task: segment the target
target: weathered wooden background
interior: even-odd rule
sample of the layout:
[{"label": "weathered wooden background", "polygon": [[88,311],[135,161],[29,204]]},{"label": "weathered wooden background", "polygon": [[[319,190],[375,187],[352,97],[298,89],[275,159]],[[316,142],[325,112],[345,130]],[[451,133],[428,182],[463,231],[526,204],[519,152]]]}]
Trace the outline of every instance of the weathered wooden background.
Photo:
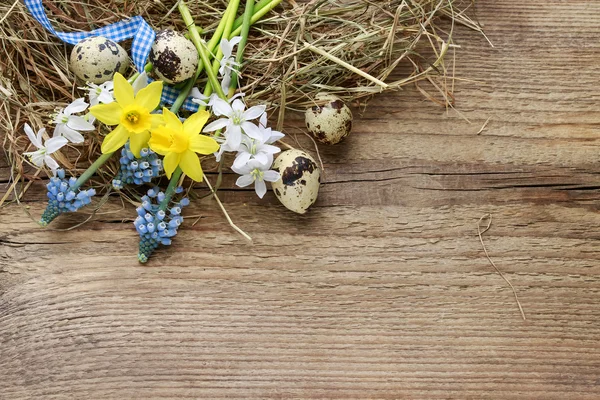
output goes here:
[{"label": "weathered wooden background", "polygon": [[[318,203],[306,216],[291,215],[269,194],[259,202],[251,191],[234,189],[230,177],[222,196],[233,219],[255,238],[252,245],[231,230],[213,201],[196,202],[185,212],[202,217],[194,227],[190,217],[170,249],[159,251],[147,266],[136,263],[137,236],[130,223],[134,211],[114,199],[89,223],[70,231],[38,228],[17,204],[0,209],[0,399],[89,398],[480,398],[599,399],[600,391],[600,129],[600,2],[586,0],[480,1],[474,10],[495,48],[474,32],[458,29],[457,75],[472,81],[457,81],[457,108],[471,123],[424,100],[415,88],[375,99],[344,145],[321,148],[327,176]],[[491,257],[515,286],[527,318],[522,320],[511,290],[486,259],[477,235],[477,220],[488,212],[494,217],[491,229],[483,236]],[[34,216],[42,213],[43,184],[35,184],[25,200]],[[67,228],[84,216],[65,217],[53,228]],[[6,183],[8,171],[4,161],[0,174]],[[489,117],[487,129],[476,134]]]}]

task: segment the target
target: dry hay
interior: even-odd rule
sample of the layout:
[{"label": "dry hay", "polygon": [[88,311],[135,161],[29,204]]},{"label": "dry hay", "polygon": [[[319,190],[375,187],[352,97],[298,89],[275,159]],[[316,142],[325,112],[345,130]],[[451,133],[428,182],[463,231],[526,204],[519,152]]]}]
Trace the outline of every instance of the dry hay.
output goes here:
[{"label": "dry hay", "polygon": [[[452,94],[446,84],[446,70],[443,60],[444,54],[453,47],[452,32],[456,22],[480,31],[479,26],[464,14],[472,2],[456,0],[321,0],[303,1],[286,0],[252,28],[247,48],[242,83],[249,102],[262,102],[280,111],[279,126],[281,126],[285,109],[303,109],[312,104],[315,94],[321,91],[334,92],[347,101],[356,103],[383,90],[373,80],[387,81],[387,90],[395,90],[423,79],[430,81],[440,103],[447,106],[452,104]],[[70,47],[49,33],[30,16],[20,0],[0,3],[0,60],[0,134],[11,174],[12,190],[18,182],[35,179],[22,154],[30,146],[21,126],[28,121],[36,130],[45,126],[50,133],[49,116],[56,109],[83,95],[69,69],[68,62]],[[186,31],[173,1],[127,0],[99,0],[73,1],[44,1],[50,20],[58,31],[88,31],[134,15],[142,15],[156,30],[168,27]],[[101,137],[106,131],[86,133],[87,142],[56,154],[59,163],[76,176],[98,156]],[[188,1],[197,24],[210,36],[226,6],[224,0]],[[95,182],[101,184],[109,182],[116,171],[117,164],[109,162]],[[389,81],[391,74],[399,65],[408,73],[393,81]],[[351,71],[348,66],[358,69],[363,76]],[[313,44],[313,49],[306,48],[305,43]],[[127,49],[131,43],[126,42],[122,45]],[[364,78],[365,73],[374,79]],[[204,87],[201,79],[197,85]]]}]

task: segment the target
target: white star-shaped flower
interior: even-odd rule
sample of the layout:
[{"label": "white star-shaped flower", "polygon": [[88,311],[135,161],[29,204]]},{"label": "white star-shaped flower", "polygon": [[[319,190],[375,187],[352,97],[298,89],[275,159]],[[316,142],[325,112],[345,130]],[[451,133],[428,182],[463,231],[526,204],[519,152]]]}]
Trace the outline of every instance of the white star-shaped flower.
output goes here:
[{"label": "white star-shaped flower", "polygon": [[226,146],[221,151],[238,151],[242,141],[242,132],[254,139],[262,140],[262,134],[259,128],[255,124],[250,121],[260,117],[265,112],[266,106],[263,105],[250,107],[247,111],[245,104],[239,99],[235,99],[231,105],[226,101],[219,98],[214,98],[212,108],[213,113],[218,117],[223,116],[227,118],[221,118],[209,124],[204,128],[203,132],[210,132],[225,128],[224,135],[226,139],[222,146]]},{"label": "white star-shaped flower", "polygon": [[240,64],[236,62],[233,56],[233,48],[241,41],[242,37],[240,36],[236,36],[229,40],[223,38],[220,43],[220,48],[223,55],[222,59],[220,61],[220,67],[219,72],[221,76],[226,76],[224,75],[229,74],[239,68]]},{"label": "white star-shaped flower", "polygon": [[31,142],[38,150],[24,153],[31,161],[35,165],[41,168],[45,163],[54,173],[59,167],[58,163],[49,155],[58,150],[68,143],[68,140],[64,137],[60,136],[51,138],[42,143],[42,139],[45,132],[45,128],[40,129],[36,135],[30,126],[26,123],[24,127],[25,132]]},{"label": "white star-shaped flower", "polygon": [[88,96],[90,104],[90,107],[100,103],[107,104],[114,101],[113,89],[114,91],[113,81],[108,81],[104,83],[99,85],[92,83],[87,82],[87,87],[85,88],[88,92]]},{"label": "white star-shaped flower", "polygon": [[83,98],[79,98],[70,104],[56,115],[53,121],[56,125],[54,130],[53,137],[58,137],[63,136],[73,143],[82,143],[84,138],[79,131],[91,131],[95,129],[94,125],[81,116],[73,115],[73,114],[85,111],[87,109],[88,105]]},{"label": "white star-shaped flower", "polygon": [[269,166],[262,165],[258,160],[252,159],[248,163],[240,168],[233,166],[231,170],[241,175],[236,181],[236,185],[240,187],[245,187],[255,183],[255,190],[259,198],[263,198],[267,190],[265,182],[274,182],[280,179],[280,175],[278,171],[269,170]]}]

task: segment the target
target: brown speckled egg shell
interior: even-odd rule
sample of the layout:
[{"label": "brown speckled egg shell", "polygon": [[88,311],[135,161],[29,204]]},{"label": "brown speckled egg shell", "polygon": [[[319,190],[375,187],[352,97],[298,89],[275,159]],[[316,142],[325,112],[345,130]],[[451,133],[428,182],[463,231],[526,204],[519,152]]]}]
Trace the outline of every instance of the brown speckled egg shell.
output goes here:
[{"label": "brown speckled egg shell", "polygon": [[273,169],[280,173],[281,179],[272,183],[272,187],[275,194],[282,204],[287,208],[292,211],[303,215],[308,209],[317,199],[320,183],[320,176],[321,172],[316,162],[311,156],[304,152],[296,149],[291,149],[283,152],[276,158],[273,164]]},{"label": "brown speckled egg shell", "polygon": [[96,36],[81,40],[73,49],[70,56],[70,67],[73,73],[80,79],[85,82],[100,84],[113,79],[114,74],[117,72],[124,74],[129,66],[130,62],[127,52],[118,44],[113,41],[101,36]]},{"label": "brown speckled egg shell", "polygon": [[157,32],[156,37],[150,52],[149,59],[153,65],[153,69],[159,79],[171,84],[182,82],[191,77],[195,74],[198,64],[198,53],[193,43],[178,32],[171,30],[164,30]]},{"label": "brown speckled egg shell", "polygon": [[340,99],[336,96],[322,93],[318,93],[315,99],[316,105],[306,110],[305,115],[305,120],[308,131],[320,142],[326,144],[336,144],[343,140],[351,131],[353,118],[352,113],[348,106]]}]

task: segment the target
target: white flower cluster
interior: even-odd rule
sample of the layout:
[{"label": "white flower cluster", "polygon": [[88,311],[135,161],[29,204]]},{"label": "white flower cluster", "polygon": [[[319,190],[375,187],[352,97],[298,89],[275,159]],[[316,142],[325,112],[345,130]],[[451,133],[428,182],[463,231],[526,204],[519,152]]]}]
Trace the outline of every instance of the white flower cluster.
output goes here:
[{"label": "white flower cluster", "polygon": [[[284,134],[267,127],[266,105],[254,106],[247,109],[245,103],[239,98],[244,96],[243,92],[238,94],[226,101],[213,94],[209,99],[196,89],[190,94],[195,97],[193,101],[203,106],[210,106],[213,114],[220,118],[212,122],[205,127],[203,132],[223,131],[221,136],[216,134],[215,138],[221,145],[220,149],[215,155],[218,162],[224,152],[238,152],[231,169],[241,176],[236,181],[237,186],[245,187],[255,183],[255,190],[260,199],[264,196],[267,190],[265,182],[274,182],[280,179],[280,174],[276,171],[270,169],[273,163],[274,154],[279,153],[280,149],[272,144],[283,138]],[[220,44],[223,55],[219,72],[222,77],[222,85],[223,92],[227,93],[231,79],[231,73],[239,66],[232,55],[233,47],[240,41],[241,37],[235,37],[230,40],[223,39]]]},{"label": "white flower cluster", "polygon": [[[55,124],[53,137],[42,142],[46,129],[42,128],[36,135],[29,124],[25,124],[24,129],[30,141],[38,150],[24,153],[34,165],[40,168],[46,165],[54,172],[60,167],[50,155],[70,142],[76,144],[84,142],[84,137],[80,132],[91,131],[95,129],[94,125],[95,119],[91,114],[79,115],[87,110],[88,106],[93,106],[100,103],[107,104],[115,101],[113,91],[113,81],[108,81],[100,85],[89,83],[84,89],[88,91],[89,104],[82,98],[77,99],[55,114],[51,122]],[[135,93],[141,89],[147,86],[147,75],[144,71],[133,83]]]}]

